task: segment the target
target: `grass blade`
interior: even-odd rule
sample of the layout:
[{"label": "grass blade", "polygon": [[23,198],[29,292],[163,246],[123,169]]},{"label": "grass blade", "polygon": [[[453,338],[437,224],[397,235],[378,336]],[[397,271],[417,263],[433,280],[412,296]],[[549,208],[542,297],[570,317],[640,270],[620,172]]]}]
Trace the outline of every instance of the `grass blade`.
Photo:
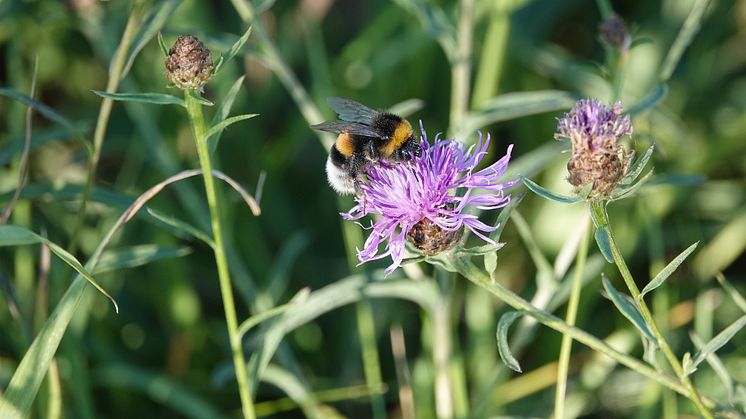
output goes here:
[{"label": "grass blade", "polygon": [[668,52],[663,62],[659,79],[664,82],[668,81],[671,77],[686,49],[691,43],[694,37],[700,29],[700,23],[711,0],[697,0],[691,11],[684,22],[680,31]]},{"label": "grass blade", "polygon": [[159,260],[182,257],[191,253],[191,249],[183,246],[160,246],[151,244],[147,244],[112,250],[103,253],[99,262],[93,272],[96,274],[112,271],[124,268],[131,268],[145,265]]},{"label": "grass blade", "polygon": [[73,123],[69,120],[50,107],[24,94],[12,89],[0,87],[0,94],[9,98],[15,100],[33,108],[46,118],[63,126],[72,133],[75,138],[86,143],[83,136]]},{"label": "grass blade", "polygon": [[700,242],[696,242],[676,257],[662,270],[657,274],[653,280],[644,287],[639,296],[639,300],[643,298],[645,294],[659,287],[684,261],[696,248]]},{"label": "grass blade", "polygon": [[96,90],[92,90],[93,93],[102,97],[118,101],[128,101],[161,105],[178,105],[184,107],[185,103],[183,99],[171,95],[155,93],[110,93]]},{"label": "grass blade", "polygon": [[[124,79],[130,70],[138,54],[151,39],[157,34],[159,35],[159,43],[163,50],[163,41],[160,35],[160,31],[169,17],[180,4],[182,0],[166,0],[157,3],[151,10],[141,26],[132,43],[128,52],[126,62],[121,74],[120,80]],[[166,48],[166,55],[168,50]]]},{"label": "grass blade", "polygon": [[715,277],[722,287],[728,294],[738,307],[746,314],[746,300],[730,282],[726,279],[722,273],[718,273]]},{"label": "grass blade", "polygon": [[711,354],[713,354],[723,346],[738,332],[746,326],[746,315],[744,315],[729,326],[708,342],[697,352],[686,371],[686,374],[690,374],[696,371],[697,366]]},{"label": "grass blade", "polygon": [[90,283],[113,303],[116,312],[118,313],[119,309],[117,303],[109,293],[95,281],[93,277],[76,258],[58,245],[39,235],[25,228],[12,225],[0,225],[0,246],[12,246],[34,244],[44,244],[48,246],[52,252],[81,275]]},{"label": "grass blade", "polygon": [[501,359],[506,366],[519,373],[523,372],[517,360],[513,356],[510,350],[507,336],[509,328],[517,318],[523,315],[523,312],[511,311],[502,315],[498,323],[496,334],[499,354]]}]

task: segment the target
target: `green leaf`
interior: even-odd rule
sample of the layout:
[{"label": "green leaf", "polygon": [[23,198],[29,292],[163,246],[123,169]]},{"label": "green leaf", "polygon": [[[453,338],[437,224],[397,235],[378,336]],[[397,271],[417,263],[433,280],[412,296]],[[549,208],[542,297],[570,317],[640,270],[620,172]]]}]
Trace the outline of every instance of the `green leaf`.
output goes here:
[{"label": "green leaf", "polygon": [[684,371],[688,375],[696,371],[698,365],[707,358],[707,356],[714,353],[727,343],[734,335],[746,326],[746,314],[737,320],[704,345],[696,354],[693,358],[690,367]]},{"label": "green leaf", "polygon": [[496,334],[499,354],[504,364],[511,369],[519,373],[523,372],[517,360],[513,356],[510,350],[507,337],[509,328],[517,318],[523,315],[523,312],[511,311],[503,314],[498,323]]},{"label": "green leaf", "polygon": [[631,43],[630,44],[630,50],[642,45],[650,44],[654,44],[655,42],[653,38],[647,37],[639,37],[634,39],[633,39]]},{"label": "green leaf", "polygon": [[158,42],[158,43],[164,58],[169,56],[169,49],[167,45],[166,45],[161,32],[159,30],[157,38]]},{"label": "green leaf", "polygon": [[653,280],[644,287],[639,296],[640,300],[649,292],[659,287],[684,261],[696,248],[700,242],[696,242],[676,257],[662,270],[653,278]]},{"label": "green leaf", "polygon": [[392,106],[388,110],[388,112],[405,118],[414,113],[420,110],[424,107],[424,102],[419,99],[409,99],[398,103]]},{"label": "green leaf", "polygon": [[452,64],[458,59],[458,53],[456,41],[456,29],[441,8],[432,3],[429,3],[422,0],[395,0],[395,3],[415,16],[419,20],[427,34],[438,41],[446,56]]},{"label": "green leaf", "polygon": [[205,98],[201,96],[201,93],[193,90],[189,90],[187,93],[199,103],[206,106],[214,106],[214,103]]},{"label": "green leaf", "polygon": [[0,87],[0,94],[9,98],[15,100],[33,108],[34,109],[46,118],[61,125],[71,132],[74,137],[82,141],[84,137],[72,122],[60,114],[50,107],[24,94],[12,89]]},{"label": "green leaf", "polygon": [[216,65],[213,74],[217,74],[223,66],[228,62],[235,57],[240,50],[247,41],[250,35],[252,29],[250,26],[245,33],[234,43],[226,54],[222,57]]},{"label": "green leaf", "polygon": [[101,257],[94,270],[93,274],[99,274],[124,268],[131,268],[141,266],[156,261],[165,259],[181,257],[191,253],[191,248],[180,246],[172,246],[168,247],[149,244],[124,248],[106,251]]},{"label": "green leaf", "polygon": [[[717,355],[714,353],[709,353],[705,359],[722,382],[728,393],[728,399],[732,405],[735,398],[735,391],[732,378],[727,368]],[[689,331],[690,338],[698,350],[701,350],[705,343],[698,337],[694,331]],[[684,365],[685,371],[691,364],[691,360],[690,358],[688,365]]]},{"label": "green leaf", "polygon": [[171,216],[166,215],[150,208],[146,208],[146,211],[153,217],[159,221],[172,228],[179,233],[184,233],[201,241],[212,247],[214,246],[213,240],[203,231],[183,221]]},{"label": "green leaf", "polygon": [[651,109],[664,99],[668,92],[668,86],[664,83],[658,83],[650,93],[628,109],[627,113],[632,117],[636,116]]},{"label": "green leaf", "polygon": [[235,116],[225,119],[216,125],[211,127],[206,134],[206,139],[213,135],[217,134],[221,132],[226,128],[234,123],[256,117],[259,114],[244,114]]},{"label": "green leaf", "polygon": [[620,312],[641,332],[643,336],[654,342],[656,342],[655,336],[653,334],[636,307],[628,298],[628,297],[621,294],[613,287],[608,279],[602,273],[602,283],[607,295]]},{"label": "green leaf", "polygon": [[[225,97],[216,110],[211,125],[214,126],[227,118],[230,113],[233,104],[239,92],[245,77],[246,76],[241,76],[236,80],[227,93]],[[214,154],[221,136],[222,131],[207,137],[208,146],[211,154]]]},{"label": "green leaf", "polygon": [[118,313],[119,309],[117,303],[106,290],[97,283],[93,277],[82,265],[75,257],[59,246],[45,238],[25,228],[12,225],[0,225],[0,246],[13,246],[33,244],[44,244],[48,246],[52,252],[81,275],[90,283],[113,303],[116,312]]},{"label": "green leaf", "polygon": [[129,391],[141,393],[160,405],[166,406],[186,418],[197,419],[219,419],[224,418],[219,409],[212,405],[199,394],[184,386],[166,374],[148,371],[140,368],[135,365],[115,364],[95,370],[93,374],[97,381],[109,389],[125,389]]},{"label": "green leaf", "polygon": [[570,197],[554,193],[544,188],[527,178],[523,177],[521,180],[527,188],[541,197],[553,201],[563,203],[575,203],[581,199],[577,197]]},{"label": "green leaf", "polygon": [[609,263],[614,263],[613,253],[610,246],[609,235],[608,229],[605,227],[601,227],[595,229],[594,237],[599,249],[605,260]]},{"label": "green leaf", "polygon": [[497,267],[497,254],[496,250],[491,252],[485,253],[483,257],[484,265],[486,271],[494,280],[494,273]]},{"label": "green leaf", "polygon": [[[138,54],[151,39],[157,34],[159,35],[159,43],[163,43],[159,32],[167,20],[182,1],[180,0],[165,0],[157,2],[155,6],[149,11],[148,15],[141,24],[128,52],[126,63],[121,73],[120,80],[124,79],[130,70]],[[115,65],[113,60],[111,65]],[[166,49],[166,56],[168,53]]]},{"label": "green leaf", "polygon": [[255,5],[255,15],[258,15],[270,9],[274,4],[276,0],[256,0],[254,1]]},{"label": "green leaf", "polygon": [[622,187],[627,186],[632,184],[639,176],[649,160],[654,150],[654,145],[651,145],[642,156],[633,163],[628,170],[628,171],[622,178],[618,184]]},{"label": "green leaf", "polygon": [[569,109],[573,106],[578,98],[568,92],[555,90],[543,90],[539,91],[508,93],[500,95],[486,102],[482,108],[466,115],[462,124],[459,128],[457,138],[480,129],[494,123],[547,112]]},{"label": "green leaf", "polygon": [[510,203],[507,206],[502,208],[496,220],[495,224],[497,227],[496,231],[491,232],[489,236],[493,241],[498,242],[510,216],[515,208],[517,208],[526,195],[525,191],[512,194]]},{"label": "green leaf", "polygon": [[610,200],[617,200],[626,198],[635,194],[640,188],[646,184],[648,180],[652,177],[653,171],[651,168],[651,171],[647,172],[639,181],[634,184],[630,186],[624,186],[618,187],[613,191],[611,195]]},{"label": "green leaf", "polygon": [[690,45],[700,28],[702,19],[710,1],[708,0],[696,0],[682,27],[667,54],[661,67],[660,76],[660,80],[664,82],[670,79],[678,63],[683,55],[686,48]]},{"label": "green leaf", "polygon": [[702,175],[668,173],[666,174],[658,175],[647,182],[647,186],[664,185],[683,186],[700,185],[707,181],[707,177]]},{"label": "green leaf", "polygon": [[162,105],[174,105],[185,106],[184,100],[175,96],[166,94],[152,93],[110,93],[96,90],[92,90],[93,93],[99,96],[118,101],[128,101]]},{"label": "green leaf", "polygon": [[738,291],[724,276],[720,271],[715,276],[717,280],[720,284],[723,289],[728,293],[731,298],[740,309],[746,314],[746,299]]}]

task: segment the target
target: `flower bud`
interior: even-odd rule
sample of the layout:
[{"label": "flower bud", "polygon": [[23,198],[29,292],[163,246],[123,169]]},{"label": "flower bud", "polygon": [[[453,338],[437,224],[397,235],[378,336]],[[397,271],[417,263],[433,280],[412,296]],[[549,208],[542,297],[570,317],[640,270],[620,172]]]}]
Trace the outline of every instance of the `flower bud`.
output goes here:
[{"label": "flower bud", "polygon": [[624,21],[620,16],[612,12],[599,27],[599,37],[602,43],[623,53],[629,50],[631,42],[631,38]]},{"label": "flower bud", "polygon": [[197,90],[202,88],[207,81],[211,78],[214,67],[210,51],[206,47],[198,38],[190,35],[184,35],[179,37],[171,48],[165,62],[166,72],[166,77],[172,84],[181,89],[190,89]]}]

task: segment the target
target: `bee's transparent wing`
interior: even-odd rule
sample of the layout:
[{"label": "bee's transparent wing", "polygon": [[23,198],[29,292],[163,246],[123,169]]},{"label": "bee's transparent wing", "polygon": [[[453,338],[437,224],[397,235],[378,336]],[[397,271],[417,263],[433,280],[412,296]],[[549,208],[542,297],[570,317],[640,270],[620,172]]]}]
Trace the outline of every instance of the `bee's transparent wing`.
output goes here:
[{"label": "bee's transparent wing", "polygon": [[327,100],[329,104],[339,116],[340,119],[345,121],[352,122],[368,123],[379,112],[353,100],[340,97],[329,97]]},{"label": "bee's transparent wing", "polygon": [[370,137],[382,138],[381,135],[368,126],[357,122],[333,121],[326,122],[311,126],[311,128],[318,130],[334,133],[336,134],[343,133],[360,135]]}]

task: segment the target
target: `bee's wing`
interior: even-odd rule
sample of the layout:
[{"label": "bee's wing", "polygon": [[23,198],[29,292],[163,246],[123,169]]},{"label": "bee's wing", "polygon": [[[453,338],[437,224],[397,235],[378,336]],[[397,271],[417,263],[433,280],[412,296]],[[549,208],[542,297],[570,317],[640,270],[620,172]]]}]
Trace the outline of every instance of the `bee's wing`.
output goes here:
[{"label": "bee's wing", "polygon": [[367,123],[379,112],[353,100],[340,97],[329,97],[327,100],[329,104],[339,116],[339,119],[350,122],[354,122]]},{"label": "bee's wing", "polygon": [[333,121],[326,122],[311,126],[314,129],[338,134],[341,133],[354,134],[372,137],[382,138],[381,135],[368,126],[357,122]]}]

